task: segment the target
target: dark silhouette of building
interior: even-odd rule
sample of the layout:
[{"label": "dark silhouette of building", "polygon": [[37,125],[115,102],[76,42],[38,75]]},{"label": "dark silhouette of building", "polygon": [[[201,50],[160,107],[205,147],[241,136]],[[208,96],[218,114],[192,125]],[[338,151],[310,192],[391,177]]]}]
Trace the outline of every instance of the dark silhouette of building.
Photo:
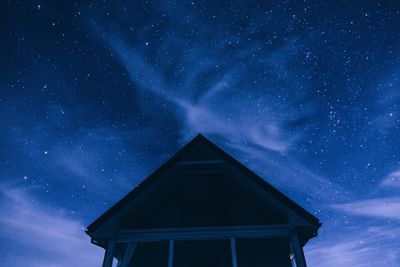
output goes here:
[{"label": "dark silhouette of building", "polygon": [[199,134],[180,151],[101,216],[88,227],[87,232],[93,243],[105,249],[103,267],[111,267],[116,260],[119,267],[142,267],[146,266],[183,267],[193,266],[210,267],[232,266],[237,267],[257,266],[287,267],[292,266],[305,267],[306,264],[302,248],[308,240],[316,236],[320,224],[319,220],[211,142]]}]

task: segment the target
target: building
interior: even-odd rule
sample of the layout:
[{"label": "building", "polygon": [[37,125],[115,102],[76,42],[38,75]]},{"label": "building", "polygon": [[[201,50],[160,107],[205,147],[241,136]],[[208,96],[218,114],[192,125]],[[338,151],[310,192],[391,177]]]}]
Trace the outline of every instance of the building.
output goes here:
[{"label": "building", "polygon": [[258,266],[287,267],[292,266],[305,267],[306,263],[302,248],[308,240],[316,236],[320,223],[318,219],[294,202],[218,147],[199,134],[181,150],[89,226],[86,230],[93,243],[105,249],[104,267],[114,266],[116,261],[120,267],[166,266],[173,267],[201,266],[214,267],[230,266],[237,267]]}]

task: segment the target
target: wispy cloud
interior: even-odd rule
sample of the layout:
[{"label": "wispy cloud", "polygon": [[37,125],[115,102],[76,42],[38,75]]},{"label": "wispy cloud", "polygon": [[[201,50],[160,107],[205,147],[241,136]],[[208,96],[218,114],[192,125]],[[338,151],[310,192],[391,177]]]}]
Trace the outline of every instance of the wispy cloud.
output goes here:
[{"label": "wispy cloud", "polygon": [[[187,54],[187,58],[193,58],[189,55],[194,53],[203,60],[195,65],[187,59],[182,59],[181,66],[178,76],[174,76],[174,80],[169,79],[165,73],[169,71],[154,65],[143,55],[143,50],[138,46],[131,46],[127,40],[109,34],[106,39],[113,51],[124,65],[137,89],[138,94],[144,97],[148,97],[149,93],[166,101],[181,118],[184,123],[182,133],[198,132],[223,136],[232,141],[240,143],[245,140],[251,144],[269,150],[285,153],[296,139],[297,134],[286,130],[283,125],[289,121],[305,115],[307,111],[293,113],[289,103],[274,94],[277,85],[272,83],[259,85],[255,84],[250,84],[246,81],[237,79],[239,73],[244,71],[244,66],[237,65],[218,67],[219,59],[211,59],[205,47],[197,47],[195,51],[191,48],[180,52]],[[264,56],[266,62],[273,62],[278,57],[282,66],[278,70],[272,63],[266,64],[269,74],[276,77],[272,80],[285,80],[290,83],[291,79],[287,78],[290,68],[284,63],[297,54],[292,45],[287,44],[281,49]],[[290,86],[294,88],[299,86],[296,81]],[[250,87],[257,87],[250,92],[246,89]],[[156,111],[156,108],[148,111]]]},{"label": "wispy cloud", "polygon": [[[107,188],[111,179],[115,185],[114,190],[122,192],[139,182],[143,175],[141,169],[135,168],[135,176],[130,178],[126,177],[122,177],[122,172],[126,176],[134,169],[134,166],[127,166],[123,163],[132,159],[134,152],[132,147],[128,154],[126,147],[130,139],[130,134],[139,137],[134,131],[127,133],[123,131],[118,131],[108,128],[95,128],[84,131],[75,137],[71,145],[66,146],[62,144],[54,147],[52,154],[51,160],[54,166],[60,171],[62,171],[74,178],[73,182],[77,184],[93,188],[93,191],[103,195],[101,197],[106,197],[111,194]],[[109,166],[119,166],[112,169]]]},{"label": "wispy cloud", "polygon": [[[151,34],[151,26],[136,30],[124,31],[125,23],[119,22],[120,31],[127,34],[115,34],[99,21],[88,20],[89,30],[100,38],[117,58],[128,74],[139,100],[137,104],[143,112],[156,119],[160,117],[161,108],[157,105],[163,105],[162,113],[166,111],[179,122],[177,130],[185,143],[196,134],[201,133],[216,140],[231,152],[237,152],[239,160],[251,159],[254,169],[272,183],[301,192],[301,194],[327,200],[335,199],[338,194],[345,196],[344,190],[322,175],[315,174],[304,165],[292,157],[292,152],[298,149],[297,145],[307,130],[307,126],[298,127],[293,125],[315,113],[315,108],[304,97],[310,85],[307,71],[300,73],[298,68],[292,64],[297,57],[302,57],[302,45],[307,42],[307,37],[294,36],[267,45],[257,41],[253,43],[244,40],[233,32],[219,39],[209,35],[207,26],[198,24],[197,33],[211,42],[195,42],[184,35],[176,36],[176,27],[190,30],[193,25],[193,21],[187,26],[187,19],[181,20],[180,15],[167,13],[168,19],[174,24],[174,28],[167,27],[163,28],[163,39],[156,43],[145,43],[146,37]],[[250,27],[244,30],[246,36],[261,33],[266,29]],[[252,79],[240,74],[252,71]],[[157,50],[157,61],[151,56]],[[148,105],[150,100],[158,104]],[[194,21],[197,16],[190,16]]]},{"label": "wispy cloud", "polygon": [[326,267],[349,266],[361,266],[365,267],[388,266],[397,266],[400,261],[400,231],[399,227],[387,227],[368,226],[355,229],[341,229],[346,232],[339,235],[335,235],[335,238],[326,239],[321,242],[316,240],[305,247],[305,252],[309,267]]},{"label": "wispy cloud", "polygon": [[381,186],[389,188],[400,189],[400,170],[399,170],[391,172],[381,183]]},{"label": "wispy cloud", "polygon": [[102,250],[96,247],[90,243],[90,239],[86,236],[81,222],[76,219],[70,218],[61,211],[38,201],[29,194],[21,189],[2,184],[0,193],[1,195],[0,202],[1,248],[0,254],[2,258],[2,265],[7,266],[30,266],[34,267],[49,266],[65,267],[76,266],[100,266],[102,258]]},{"label": "wispy cloud", "polygon": [[[178,89],[174,88],[163,73],[163,69],[158,69],[147,61],[135,47],[130,47],[126,41],[116,37],[109,37],[108,41],[116,54],[127,70],[139,93],[143,98],[147,98],[149,93],[162,98],[180,118],[183,124],[180,130],[183,139],[187,140],[195,134],[200,133],[213,136],[226,141],[230,149],[245,153],[240,159],[250,159],[258,166],[251,166],[256,169],[266,165],[265,159],[269,160],[273,166],[269,166],[265,177],[292,188],[303,188],[302,192],[318,196],[318,198],[331,199],[339,192],[343,192],[344,190],[323,177],[314,174],[304,166],[291,158],[288,154],[297,138],[301,136],[301,132],[289,131],[284,127],[290,120],[299,118],[310,112],[306,110],[295,115],[287,110],[292,110],[290,104],[281,101],[267,90],[273,91],[277,88],[266,88],[265,92],[237,90],[240,84],[235,75],[241,71],[241,67],[230,67],[219,78],[210,81],[208,87],[201,89],[196,89],[197,85],[186,81],[186,76],[195,81],[201,79],[204,72],[211,71],[203,66],[198,69],[194,65],[180,83],[185,87]],[[285,59],[297,53],[288,44],[270,55],[270,63],[278,57],[283,66]],[[283,79],[290,72],[289,67],[283,67],[286,70],[275,69],[273,74]],[[262,157],[263,162],[259,162]]]},{"label": "wispy cloud", "polygon": [[[140,167],[131,161],[136,156],[134,147],[127,148],[135,135],[135,140],[145,140],[144,134],[135,129],[129,130],[116,130],[110,126],[82,129],[73,134],[55,129],[39,119],[34,122],[19,124],[15,131],[19,134],[14,134],[8,129],[2,129],[6,134],[4,139],[12,149],[13,153],[17,154],[21,162],[18,168],[11,170],[6,168],[2,178],[4,182],[28,177],[23,181],[26,185],[37,184],[46,190],[59,193],[52,196],[52,200],[61,203],[67,198],[74,202],[70,197],[82,193],[89,193],[93,197],[98,196],[109,201],[115,201],[117,197],[126,192],[143,179],[148,167],[147,163],[141,163]],[[63,190],[58,190],[62,184]],[[82,207],[81,203],[74,203]]]},{"label": "wispy cloud", "polygon": [[400,197],[388,197],[386,198],[379,198],[363,200],[342,204],[339,204],[332,206],[336,209],[352,214],[360,215],[378,218],[387,219],[400,220]]},{"label": "wispy cloud", "polygon": [[378,134],[382,137],[389,137],[387,141],[395,141],[397,140],[392,140],[391,136],[397,136],[397,130],[396,126],[400,123],[400,113],[398,108],[398,104],[400,100],[400,65],[398,64],[393,67],[385,71],[384,75],[373,84],[372,93],[376,90],[379,94],[376,95],[376,99],[374,104],[375,113],[371,125],[374,125],[370,134]]}]

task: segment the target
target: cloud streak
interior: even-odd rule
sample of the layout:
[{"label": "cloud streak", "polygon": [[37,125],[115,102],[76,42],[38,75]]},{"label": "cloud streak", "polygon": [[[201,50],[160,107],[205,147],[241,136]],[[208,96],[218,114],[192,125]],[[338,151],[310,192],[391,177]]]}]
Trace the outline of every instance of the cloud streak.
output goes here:
[{"label": "cloud streak", "polygon": [[338,204],[333,206],[334,208],[351,214],[360,215],[384,219],[400,220],[400,197],[387,197],[385,198],[379,198],[363,200],[342,204]]},{"label": "cloud streak", "polygon": [[0,233],[2,237],[0,243],[1,243],[2,265],[19,267],[26,266],[38,267],[45,266],[69,267],[72,266],[100,266],[102,257],[102,251],[98,248],[90,243],[90,239],[86,236],[81,222],[75,219],[72,219],[58,210],[39,202],[28,193],[18,188],[2,184],[1,189],[1,200],[0,205],[1,211],[0,222],[1,228]]},{"label": "cloud streak", "polygon": [[400,189],[400,170],[396,170],[398,171],[391,172],[381,183],[382,188],[383,187],[395,189]]},{"label": "cloud streak", "polygon": [[[212,134],[222,136],[239,143],[245,140],[251,144],[266,149],[283,153],[287,152],[296,138],[296,132],[287,132],[283,125],[288,120],[295,119],[305,114],[290,115],[287,119],[288,110],[292,110],[289,104],[279,100],[272,92],[277,90],[274,84],[265,85],[247,84],[249,81],[238,80],[239,73],[245,71],[243,66],[228,67],[224,65],[222,73],[218,66],[218,59],[211,60],[209,55],[202,59],[206,62],[210,61],[214,64],[201,64],[188,68],[189,62],[181,62],[183,71],[174,81],[169,80],[165,74],[165,70],[161,68],[157,69],[144,56],[139,47],[130,46],[126,40],[109,35],[106,40],[125,67],[138,90],[139,95],[147,97],[149,93],[166,100],[177,113],[181,116],[184,123],[184,128],[181,132],[201,132],[205,134]],[[290,48],[284,48],[269,56],[271,61],[276,57],[287,59],[295,55],[296,51],[286,51]],[[286,66],[284,70],[273,70],[271,75],[278,77],[281,71],[283,80],[289,70]],[[249,93],[246,89],[250,86],[261,87],[266,86],[262,93],[257,89]],[[186,53],[207,54],[202,47],[198,47],[196,53],[191,50]]]},{"label": "cloud streak", "polygon": [[[264,177],[272,179],[281,184],[296,188],[304,188],[303,193],[316,195],[320,198],[332,199],[339,192],[343,192],[344,190],[323,177],[314,174],[298,162],[292,159],[289,155],[297,138],[301,137],[301,132],[287,130],[284,126],[294,119],[298,119],[312,110],[307,110],[294,115],[286,110],[294,110],[289,103],[282,102],[271,92],[277,89],[272,85],[263,92],[241,90],[237,90],[242,81],[237,81],[236,74],[243,70],[239,67],[228,68],[219,78],[211,79],[205,89],[196,89],[197,85],[187,81],[186,78],[195,81],[200,80],[204,72],[211,71],[203,66],[191,68],[178,84],[187,85],[182,88],[176,89],[164,74],[162,69],[158,69],[145,60],[144,56],[134,47],[130,47],[126,41],[116,37],[109,36],[107,40],[113,50],[125,67],[137,89],[138,93],[143,99],[147,99],[149,94],[162,99],[171,106],[171,111],[176,113],[184,124],[180,130],[183,139],[187,140],[197,133],[215,136],[220,139],[225,140],[231,150],[235,150],[245,154],[240,155],[240,159],[252,159],[256,164],[255,169],[260,169],[260,165],[270,164],[264,161],[260,163],[260,158],[282,163],[272,166],[278,176],[270,172],[266,173]],[[287,44],[275,52],[268,61],[271,62],[278,58],[284,66],[286,60],[297,53]],[[274,70],[274,75],[283,78],[290,73],[288,66],[283,68],[286,70]],[[284,76],[278,76],[279,72],[284,72]],[[158,108],[153,108],[148,112],[153,112]],[[291,166],[286,168],[289,160]]]},{"label": "cloud streak", "polygon": [[[280,41],[274,41],[274,45],[265,49],[265,44],[258,42],[241,43],[241,37],[232,32],[221,38],[210,36],[206,25],[198,24],[197,33],[211,42],[190,41],[186,35],[176,36],[175,28],[190,29],[197,17],[193,15],[190,25],[173,12],[168,14],[168,20],[174,27],[167,26],[163,28],[163,41],[150,44],[144,41],[151,32],[151,27],[144,27],[139,31],[124,31],[125,23],[119,20],[120,31],[128,34],[117,34],[107,30],[106,23],[99,21],[95,24],[88,22],[88,28],[111,50],[128,74],[135,92],[139,98],[137,102],[143,112],[158,120],[161,113],[166,111],[179,122],[177,127],[183,142],[187,141],[197,133],[202,133],[216,141],[243,162],[249,159],[254,163],[251,167],[273,183],[294,189],[306,195],[317,195],[319,199],[333,200],[341,191],[344,196],[344,190],[322,175],[315,174],[292,156],[292,152],[298,149],[297,145],[308,128],[295,126],[316,112],[314,107],[303,98],[310,87],[307,70],[300,72],[293,62],[303,54],[301,46],[308,42],[307,37],[293,36]],[[250,26],[243,30],[247,36],[260,34],[266,29]],[[252,80],[241,74],[252,72]],[[150,55],[157,51],[157,63]],[[168,107],[161,110],[160,105]]]},{"label": "cloud streak", "polygon": [[306,246],[305,253],[308,260],[308,266],[313,267],[361,266],[364,267],[389,266],[397,266],[400,260],[400,231],[398,227],[380,226],[368,226],[355,229],[341,229],[348,232],[334,238],[327,239],[321,242],[317,241],[312,241],[313,243]]}]

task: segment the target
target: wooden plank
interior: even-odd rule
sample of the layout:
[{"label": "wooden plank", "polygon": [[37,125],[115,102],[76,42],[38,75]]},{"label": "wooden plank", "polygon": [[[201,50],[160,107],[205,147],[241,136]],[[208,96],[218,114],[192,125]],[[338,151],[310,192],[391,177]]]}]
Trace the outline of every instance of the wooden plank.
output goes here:
[{"label": "wooden plank", "polygon": [[297,233],[293,232],[291,235],[291,245],[295,259],[296,267],[307,267],[304,255],[303,250],[299,241]]},{"label": "wooden plank", "polygon": [[237,261],[236,246],[236,242],[235,238],[231,238],[230,240],[231,246],[232,264],[233,267],[237,267]]},{"label": "wooden plank", "polygon": [[126,267],[128,266],[130,261],[131,261],[132,257],[137,246],[137,243],[135,242],[130,242],[128,244],[123,257],[120,265],[118,266],[121,267]]},{"label": "wooden plank", "polygon": [[105,249],[105,254],[102,267],[112,267],[115,244],[114,242],[109,242],[106,251]]},{"label": "wooden plank", "polygon": [[261,238],[284,237],[290,237],[290,235],[292,228],[287,225],[262,225],[260,226],[246,226],[224,227],[179,228],[152,229],[140,230],[122,230],[114,232],[102,232],[94,233],[93,237],[97,239],[112,240],[119,243],[130,242],[149,242],[173,240],[219,240],[230,239],[231,237],[240,238]]},{"label": "wooden plank", "polygon": [[169,247],[168,262],[168,267],[172,267],[173,265],[174,249],[174,240],[169,240]]}]

